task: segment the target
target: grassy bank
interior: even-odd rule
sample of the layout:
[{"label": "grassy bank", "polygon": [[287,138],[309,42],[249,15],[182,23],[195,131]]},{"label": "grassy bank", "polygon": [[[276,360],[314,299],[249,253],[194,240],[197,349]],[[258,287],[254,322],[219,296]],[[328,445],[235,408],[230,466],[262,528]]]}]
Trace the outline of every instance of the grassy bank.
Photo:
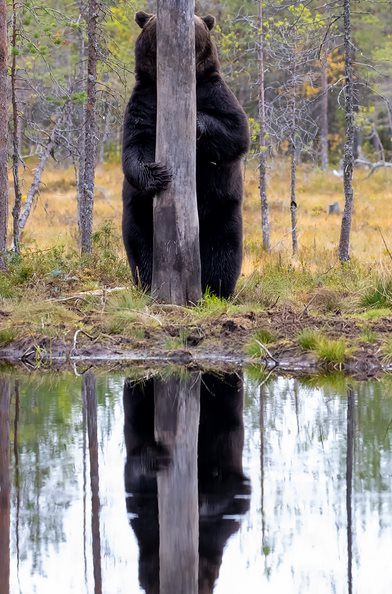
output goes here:
[{"label": "grassy bank", "polygon": [[275,164],[271,173],[270,196],[272,254],[261,254],[257,172],[249,165],[246,171],[246,195],[244,207],[245,242],[243,271],[233,298],[227,302],[207,295],[195,308],[180,308],[160,305],[132,285],[120,238],[121,201],[120,174],[118,166],[110,165],[98,173],[93,256],[80,259],[76,246],[75,190],[70,171],[50,171],[46,173],[45,185],[25,232],[23,255],[10,259],[9,272],[0,276],[0,348],[16,341],[27,341],[38,345],[43,338],[73,344],[76,334],[78,345],[102,342],[137,349],[237,351],[255,358],[265,355],[265,348],[277,356],[294,349],[331,365],[339,365],[359,353],[373,353],[382,361],[392,361],[392,273],[392,261],[382,237],[388,242],[392,217],[392,172],[380,172],[367,179],[362,171],[356,174],[356,200],[352,239],[352,262],[342,267],[336,255],[341,217],[327,215],[328,204],[337,201],[342,206],[341,181],[330,173],[326,174],[304,167],[299,175],[298,210],[300,252],[295,260],[290,255],[288,180],[284,164]]}]

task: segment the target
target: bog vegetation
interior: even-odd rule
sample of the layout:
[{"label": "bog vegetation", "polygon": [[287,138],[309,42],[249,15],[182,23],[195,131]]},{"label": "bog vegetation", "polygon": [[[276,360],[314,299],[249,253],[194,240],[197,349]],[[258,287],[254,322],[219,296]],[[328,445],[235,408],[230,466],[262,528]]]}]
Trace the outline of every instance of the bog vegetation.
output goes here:
[{"label": "bog vegetation", "polygon": [[[155,10],[155,2],[120,0],[81,0],[75,4],[63,0],[1,1],[6,4],[8,28],[8,174],[9,192],[0,186],[1,203],[9,196],[8,221],[2,216],[1,227],[6,236],[0,246],[4,270],[0,277],[0,343],[4,344],[27,335],[73,337],[77,328],[89,335],[110,337],[119,334],[141,340],[148,327],[152,332],[174,326],[178,329],[164,334],[165,345],[187,346],[196,326],[217,318],[242,316],[251,312],[261,316],[261,329],[250,328],[246,339],[248,351],[257,356],[258,344],[273,345],[290,338],[306,351],[317,352],[320,358],[341,362],[349,354],[352,344],[376,344],[387,359],[391,357],[390,343],[382,338],[379,320],[389,320],[392,306],[392,242],[389,237],[392,218],[392,29],[389,2],[334,1],[327,3],[294,1],[214,0],[195,2],[200,14],[214,13],[219,23],[215,33],[224,75],[247,112],[252,134],[252,147],[245,166],[244,234],[245,238],[243,272],[233,299],[226,302],[208,295],[193,311],[164,309],[132,285],[120,237],[121,201],[121,129],[124,107],[133,85],[133,48],[138,30],[133,18],[137,9]],[[354,205],[350,239],[350,261],[341,264],[338,251],[345,197],[343,185],[346,133],[347,79],[343,16],[350,8],[352,45]],[[283,312],[294,311],[300,321],[288,337],[278,324],[265,324],[266,312]],[[332,320],[344,316],[354,332],[348,341],[331,332]],[[90,141],[86,124],[87,104],[95,109],[94,150],[85,149]],[[80,242],[89,207],[92,215],[91,244]],[[87,66],[95,59],[94,89],[88,88]],[[304,320],[310,313],[318,318],[308,329]],[[260,187],[267,192],[261,202]]]}]

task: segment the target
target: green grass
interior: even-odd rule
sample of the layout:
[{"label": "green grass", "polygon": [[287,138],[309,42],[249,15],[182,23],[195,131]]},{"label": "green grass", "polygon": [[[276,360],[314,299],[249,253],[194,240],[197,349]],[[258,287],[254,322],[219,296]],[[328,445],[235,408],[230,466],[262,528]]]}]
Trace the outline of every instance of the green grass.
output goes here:
[{"label": "green grass", "polygon": [[359,313],[360,314],[355,314],[355,318],[356,318],[367,321],[376,321],[385,317],[389,317],[391,314],[391,310],[387,308],[376,308],[374,309],[368,309],[367,311]]},{"label": "green grass", "polygon": [[151,298],[145,293],[131,285],[127,290],[111,293],[102,311],[99,324],[102,331],[107,334],[128,336],[137,339],[143,338],[144,334],[144,328],[161,326],[161,322],[159,316],[148,312],[148,306],[151,302]]},{"label": "green grass", "polygon": [[318,340],[320,336],[320,331],[309,328],[305,328],[300,333],[297,338],[298,343],[303,349],[307,351],[311,351],[315,349],[317,345]]},{"label": "green grass", "polygon": [[256,358],[259,357],[265,357],[266,353],[263,347],[274,343],[277,339],[277,337],[267,329],[259,329],[251,338],[249,342],[246,344],[245,349],[246,353],[252,357]]},{"label": "green grass", "polygon": [[365,327],[362,332],[359,338],[360,341],[367,344],[375,344],[377,341],[377,335],[371,328]]},{"label": "green grass", "polygon": [[376,283],[369,288],[363,296],[360,301],[360,306],[367,308],[384,308],[392,306],[392,278],[388,278],[386,279],[377,279]]},{"label": "green grass", "polygon": [[318,359],[328,364],[343,364],[347,357],[351,351],[343,338],[337,339],[328,338],[318,330],[306,328],[297,337],[298,344],[306,351],[314,352]]},{"label": "green grass", "polygon": [[349,353],[349,351],[345,340],[341,338],[339,339],[332,339],[325,337],[320,337],[318,341],[314,350],[320,360],[321,360],[328,364],[343,364],[347,357]]},{"label": "green grass", "polygon": [[11,328],[2,328],[4,329],[0,329],[0,344],[1,346],[5,346],[13,341],[17,338],[17,333],[15,329]]},{"label": "green grass", "polygon": [[118,254],[118,247],[121,243],[121,239],[113,230],[110,224],[106,224],[93,235],[93,250],[92,255],[81,257],[77,249],[58,245],[48,250],[30,249],[23,251],[21,255],[10,254],[8,260],[8,270],[0,275],[0,298],[21,298],[25,296],[25,291],[31,287],[53,296],[59,295],[72,291],[76,286],[79,291],[95,289],[99,286],[108,286],[124,284],[130,281],[130,273],[129,266],[125,259]]},{"label": "green grass", "polygon": [[165,350],[171,351],[178,350],[182,350],[187,348],[187,340],[189,333],[184,329],[180,331],[178,336],[166,336],[164,342],[164,346]]},{"label": "green grass", "polygon": [[392,337],[389,337],[382,346],[382,352],[384,357],[384,361],[387,365],[392,363]]},{"label": "green grass", "polygon": [[200,318],[204,319],[205,318],[216,317],[228,312],[230,307],[230,303],[226,299],[222,299],[212,294],[207,290],[199,304],[193,309],[194,314]]}]

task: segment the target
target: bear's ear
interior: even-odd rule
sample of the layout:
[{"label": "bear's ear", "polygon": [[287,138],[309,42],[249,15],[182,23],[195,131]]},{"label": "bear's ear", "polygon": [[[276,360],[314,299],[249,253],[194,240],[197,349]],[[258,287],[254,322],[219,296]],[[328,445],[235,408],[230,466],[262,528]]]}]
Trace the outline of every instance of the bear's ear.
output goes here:
[{"label": "bear's ear", "polygon": [[143,29],[146,24],[150,19],[153,15],[147,13],[143,11],[138,11],[135,16],[135,20],[139,27]]},{"label": "bear's ear", "polygon": [[209,30],[212,30],[215,25],[216,21],[215,17],[211,15],[207,15],[202,17],[201,18],[207,26]]}]

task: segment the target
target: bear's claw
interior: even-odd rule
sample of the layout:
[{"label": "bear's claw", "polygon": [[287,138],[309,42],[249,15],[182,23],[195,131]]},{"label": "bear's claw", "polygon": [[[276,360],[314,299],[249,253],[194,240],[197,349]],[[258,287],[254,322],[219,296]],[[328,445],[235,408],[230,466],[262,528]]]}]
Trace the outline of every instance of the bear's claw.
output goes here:
[{"label": "bear's claw", "polygon": [[154,162],[145,164],[145,173],[146,177],[145,182],[145,190],[148,191],[158,192],[167,188],[172,179],[172,174],[167,167],[158,162]]}]

